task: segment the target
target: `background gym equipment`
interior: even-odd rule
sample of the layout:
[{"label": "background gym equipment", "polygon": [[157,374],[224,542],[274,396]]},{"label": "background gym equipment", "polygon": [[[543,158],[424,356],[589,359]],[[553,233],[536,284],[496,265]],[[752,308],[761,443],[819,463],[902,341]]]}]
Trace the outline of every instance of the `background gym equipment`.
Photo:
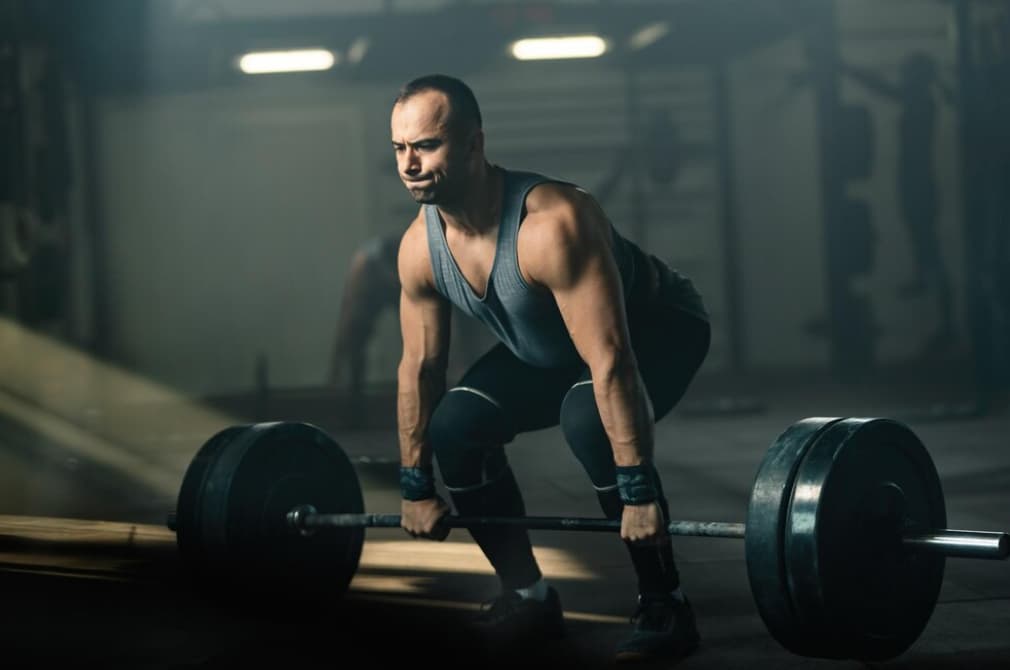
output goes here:
[{"label": "background gym equipment", "polygon": [[[939,478],[925,447],[908,427],[889,419],[809,418],[792,425],[772,443],[755,477],[745,523],[671,521],[669,534],[744,538],[748,576],[759,613],[773,636],[786,648],[803,656],[881,660],[900,655],[920,636],[936,605],[947,557],[1006,559],[1010,553],[1010,533],[946,529],[946,511]],[[399,527],[399,514],[363,514],[362,492],[352,465],[340,446],[325,432],[310,424],[281,422],[229,427],[213,436],[198,452],[183,478],[175,514],[169,517],[183,559],[209,584],[237,586],[247,593],[265,592],[316,598],[339,598],[357,570],[366,527]],[[533,529],[619,531],[620,521],[556,517],[472,518],[449,516],[444,522],[451,527],[514,524]]]}]

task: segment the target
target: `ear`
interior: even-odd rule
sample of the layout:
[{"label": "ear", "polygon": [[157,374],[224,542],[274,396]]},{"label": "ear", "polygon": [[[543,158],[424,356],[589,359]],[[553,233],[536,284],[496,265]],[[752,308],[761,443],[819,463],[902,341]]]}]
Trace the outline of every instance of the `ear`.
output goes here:
[{"label": "ear", "polygon": [[471,137],[470,151],[480,157],[484,157],[485,141],[485,136],[483,130],[478,128],[473,133]]}]

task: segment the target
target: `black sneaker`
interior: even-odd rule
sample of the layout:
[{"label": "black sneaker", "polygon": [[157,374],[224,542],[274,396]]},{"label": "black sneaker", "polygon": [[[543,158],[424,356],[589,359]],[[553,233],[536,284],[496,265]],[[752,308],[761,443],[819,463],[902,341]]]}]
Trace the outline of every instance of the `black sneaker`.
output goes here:
[{"label": "black sneaker", "polygon": [[559,595],[553,587],[548,587],[548,595],[544,601],[524,598],[514,591],[506,592],[484,605],[481,612],[472,622],[475,629],[482,635],[489,644],[496,646],[518,642],[536,642],[560,639],[565,634],[562,610]]},{"label": "black sneaker", "polygon": [[693,612],[689,602],[686,598],[682,601],[668,594],[644,594],[639,596],[639,602],[635,613],[630,619],[636,626],[631,636],[618,645],[615,659],[620,662],[649,660],[659,658],[678,659],[688,655],[696,649],[700,640]]}]

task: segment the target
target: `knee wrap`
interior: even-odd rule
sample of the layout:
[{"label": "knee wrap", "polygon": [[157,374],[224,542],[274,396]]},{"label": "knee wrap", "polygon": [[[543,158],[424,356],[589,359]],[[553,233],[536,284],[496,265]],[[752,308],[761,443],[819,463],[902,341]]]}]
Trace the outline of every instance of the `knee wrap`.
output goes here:
[{"label": "knee wrap", "polygon": [[584,468],[596,489],[607,489],[615,485],[616,479],[612,448],[600,418],[594,395],[591,381],[584,381],[573,386],[566,395],[562,403],[560,422],[567,443]]},{"label": "knee wrap", "polygon": [[494,399],[475,389],[456,387],[446,393],[432,415],[427,432],[428,441],[432,444],[444,483],[448,489],[469,489],[497,478],[507,467],[503,446],[515,436],[504,413]]}]

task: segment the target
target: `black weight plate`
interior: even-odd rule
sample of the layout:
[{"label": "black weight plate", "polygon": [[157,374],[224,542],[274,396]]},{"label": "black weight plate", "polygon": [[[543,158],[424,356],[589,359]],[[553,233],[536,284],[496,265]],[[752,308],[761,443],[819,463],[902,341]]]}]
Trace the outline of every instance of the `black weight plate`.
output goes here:
[{"label": "black weight plate", "polygon": [[900,540],[905,525],[923,528],[944,528],[947,520],[939,477],[925,447],[907,427],[888,419],[845,419],[826,430],[805,455],[796,475],[786,530],[785,556],[791,596],[797,617],[805,628],[805,654],[825,657],[882,660],[900,655],[918,638],[933,612],[943,579],[944,556],[906,551]]},{"label": "black weight plate", "polygon": [[822,433],[840,419],[815,417],[802,420],[792,425],[775,440],[767,451],[756,475],[747,512],[745,532],[745,550],[749,582],[760,615],[769,631],[782,645],[791,650],[803,649],[803,628],[795,617],[785,568],[784,545],[785,528],[795,475],[803,456]]},{"label": "black weight plate", "polygon": [[364,537],[364,528],[322,529],[306,537],[289,527],[285,515],[298,505],[311,505],[320,513],[363,513],[363,501],[360,486],[352,464],[338,444],[319,428],[305,423],[257,424],[227,443],[208,472],[201,501],[202,538],[205,555],[217,575],[240,587],[246,595],[264,594],[313,600],[332,600],[343,594],[357,569]]},{"label": "black weight plate", "polygon": [[208,474],[226,444],[249,428],[249,426],[241,425],[226,428],[218,432],[202,445],[187,468],[182,481],[176,504],[176,541],[181,556],[190,568],[197,568],[204,563],[201,514],[202,506],[202,497]]}]

